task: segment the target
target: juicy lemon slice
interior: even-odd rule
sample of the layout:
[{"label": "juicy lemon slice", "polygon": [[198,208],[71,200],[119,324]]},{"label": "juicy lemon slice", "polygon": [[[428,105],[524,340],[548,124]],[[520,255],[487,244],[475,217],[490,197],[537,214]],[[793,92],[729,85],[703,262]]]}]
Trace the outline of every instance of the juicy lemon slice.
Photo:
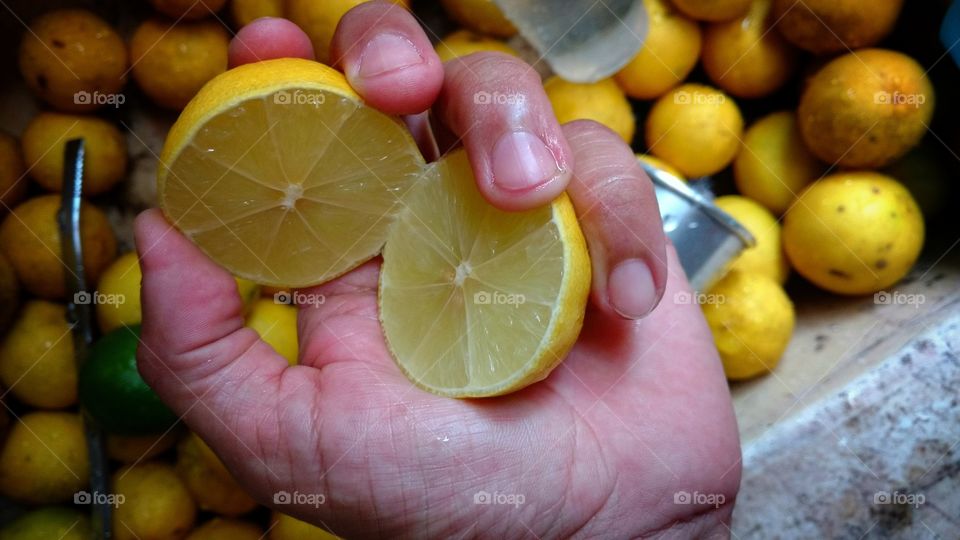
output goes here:
[{"label": "juicy lemon slice", "polygon": [[480,397],[509,393],[546,377],[575,342],[581,328],[590,285],[591,271],[587,249],[570,200],[565,193],[548,206],[525,212],[503,212],[489,205],[478,192],[466,155],[461,149],[428,167],[421,185],[405,198],[406,205],[389,233],[384,250],[380,282],[380,316],[387,343],[400,369],[418,386],[433,393],[455,397]]},{"label": "juicy lemon slice", "polygon": [[378,254],[405,193],[421,175],[424,163],[411,136],[399,121],[364,105],[339,72],[319,63],[297,59],[278,59],[237,67],[211,80],[192,100],[171,129],[162,153],[158,176],[159,201],[169,219],[214,260],[238,276],[267,285],[301,287],[328,281]]}]

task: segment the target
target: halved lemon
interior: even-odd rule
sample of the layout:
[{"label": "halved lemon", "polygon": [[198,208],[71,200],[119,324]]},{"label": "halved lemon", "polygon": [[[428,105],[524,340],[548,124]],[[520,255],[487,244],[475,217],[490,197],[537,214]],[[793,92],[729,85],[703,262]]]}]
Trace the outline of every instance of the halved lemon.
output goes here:
[{"label": "halved lemon", "polygon": [[421,185],[409,193],[385,244],[380,281],[380,317],[388,346],[401,370],[417,385],[433,393],[454,397],[481,397],[510,393],[546,377],[564,357],[577,338],[582,325],[591,279],[591,270],[586,245],[570,200],[565,193],[547,206],[524,212],[503,212],[491,206],[479,193],[465,152],[460,149],[428,167]]},{"label": "halved lemon", "polygon": [[191,101],[171,129],[161,155],[158,182],[160,204],[169,219],[214,260],[238,276],[266,285],[302,287],[328,281],[378,254],[405,193],[420,177],[425,164],[403,123],[364,105],[340,72],[319,63],[298,59],[277,59],[236,67],[211,80]]},{"label": "halved lemon", "polygon": [[272,286],[301,287],[326,282],[384,251],[379,294],[381,321],[388,345],[401,370],[419,387],[447,397],[477,397],[507,394],[546,377],[574,344],[581,328],[591,281],[589,255],[571,203],[565,193],[546,207],[512,214],[495,209],[480,196],[465,153],[459,150],[428,166],[401,122],[365,106],[338,71],[314,62],[286,58],[247,65],[229,71],[209,82],[187,106],[169,133],[160,161],[159,197],[166,216],[209,256],[237,276]]}]

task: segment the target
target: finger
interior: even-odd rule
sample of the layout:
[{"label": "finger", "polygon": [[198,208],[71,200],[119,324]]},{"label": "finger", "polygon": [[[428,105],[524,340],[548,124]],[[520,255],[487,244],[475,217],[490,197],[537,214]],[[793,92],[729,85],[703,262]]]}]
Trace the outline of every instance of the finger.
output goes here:
[{"label": "finger", "polygon": [[426,110],[434,103],[443,81],[443,67],[423,30],[408,11],[392,3],[377,1],[364,3],[350,10],[340,21],[331,44],[331,57],[346,76],[352,87],[373,107],[390,114],[415,114]]},{"label": "finger", "polygon": [[381,262],[380,258],[368,262],[339,278],[327,283],[298,291],[295,297],[299,308],[298,327],[301,338],[300,364],[319,369],[338,363],[349,364],[366,372],[373,372],[374,379],[382,382],[402,377],[394,364],[386,347],[378,317],[377,288]]},{"label": "finger", "polygon": [[523,210],[546,204],[566,189],[573,163],[573,156],[542,87],[539,75],[528,65],[516,58],[505,54],[484,52],[452,60],[445,64],[446,78],[437,103],[438,118],[461,138],[468,154],[480,191],[489,202],[503,210]]},{"label": "finger", "polygon": [[667,282],[667,266],[665,252],[665,237],[652,183],[640,167],[632,150],[612,131],[593,121],[576,121],[562,126],[573,152],[576,164],[568,190],[578,215],[589,247],[593,269],[592,294],[597,305],[628,319],[637,319],[650,313],[660,301]]},{"label": "finger", "polygon": [[314,53],[312,45],[308,37],[297,25],[286,19],[269,17],[263,17],[252,22],[240,29],[230,43],[228,50],[228,64],[230,68],[245,64],[271,59],[288,57],[295,58],[314,59]]},{"label": "finger", "polygon": [[271,410],[262,400],[264,396],[276,396],[281,374],[287,365],[286,361],[261,340],[253,330],[244,327],[243,307],[236,283],[231,275],[215,264],[165,219],[159,210],[147,210],[135,221],[135,238],[143,272],[142,291],[143,322],[137,363],[144,379],[176,414],[180,415],[193,430],[213,439],[229,439],[235,444],[234,436],[254,438],[252,432],[245,427]]}]

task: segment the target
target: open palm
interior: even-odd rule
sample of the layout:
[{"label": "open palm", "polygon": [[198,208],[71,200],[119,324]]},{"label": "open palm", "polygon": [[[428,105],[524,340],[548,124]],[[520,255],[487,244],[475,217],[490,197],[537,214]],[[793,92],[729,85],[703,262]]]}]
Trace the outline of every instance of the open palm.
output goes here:
[{"label": "open palm", "polygon": [[[233,278],[201,253],[156,210],[145,212],[135,224],[143,271],[143,329],[138,361],[144,378],[185,422],[211,445],[247,490],[262,502],[347,537],[588,537],[625,538],[649,535],[724,536],[740,478],[738,437],[722,368],[698,307],[672,301],[690,290],[672,248],[665,246],[651,188],[628,147],[608,130],[588,121],[558,127],[554,121],[543,129],[557,129],[567,171],[552,185],[525,193],[498,193],[495,186],[480,187],[487,199],[501,207],[529,207],[565,188],[570,193],[588,241],[594,268],[592,300],[580,338],[568,357],[547,379],[508,396],[481,400],[456,400],[425,393],[405,378],[387,353],[377,315],[376,287],[380,261],[372,261],[332,282],[301,292],[299,366],[290,366],[243,323],[242,303]],[[466,114],[458,104],[459,85],[484,84],[448,64],[433,98],[454,133]],[[531,95],[533,115],[540,96],[508,73],[519,61],[476,54],[469,72],[495,71]],[[410,15],[385,4],[371,3],[364,9],[381,11],[377,24],[398,33]],[[356,9],[342,20],[335,43],[350,39],[351,23],[371,16]],[[482,138],[463,138],[472,161],[484,150]],[[473,162],[479,184],[499,170]],[[635,260],[645,260],[645,271],[618,271]],[[355,39],[370,40],[368,23]]]}]

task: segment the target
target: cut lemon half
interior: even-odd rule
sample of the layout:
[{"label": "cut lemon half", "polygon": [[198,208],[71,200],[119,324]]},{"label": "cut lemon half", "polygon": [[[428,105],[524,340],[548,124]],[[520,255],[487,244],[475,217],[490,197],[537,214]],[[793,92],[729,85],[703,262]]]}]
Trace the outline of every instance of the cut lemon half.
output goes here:
[{"label": "cut lemon half", "polygon": [[459,150],[429,166],[419,187],[408,195],[384,246],[379,292],[381,322],[388,346],[401,370],[419,387],[437,394],[454,397],[481,397],[510,393],[546,377],[574,344],[581,328],[591,281],[591,270],[586,245],[570,200],[565,193],[547,206],[524,212],[503,212],[491,206],[478,192],[465,151]]},{"label": "cut lemon half", "polygon": [[168,218],[212,259],[236,275],[265,285],[303,287],[327,281],[361,264],[379,253],[405,193],[422,174],[424,163],[411,136],[402,123],[365,105],[339,72],[322,64],[300,59],[278,59],[245,65],[228,71],[211,80],[186,107],[170,131],[161,156],[158,177],[159,202]]}]

